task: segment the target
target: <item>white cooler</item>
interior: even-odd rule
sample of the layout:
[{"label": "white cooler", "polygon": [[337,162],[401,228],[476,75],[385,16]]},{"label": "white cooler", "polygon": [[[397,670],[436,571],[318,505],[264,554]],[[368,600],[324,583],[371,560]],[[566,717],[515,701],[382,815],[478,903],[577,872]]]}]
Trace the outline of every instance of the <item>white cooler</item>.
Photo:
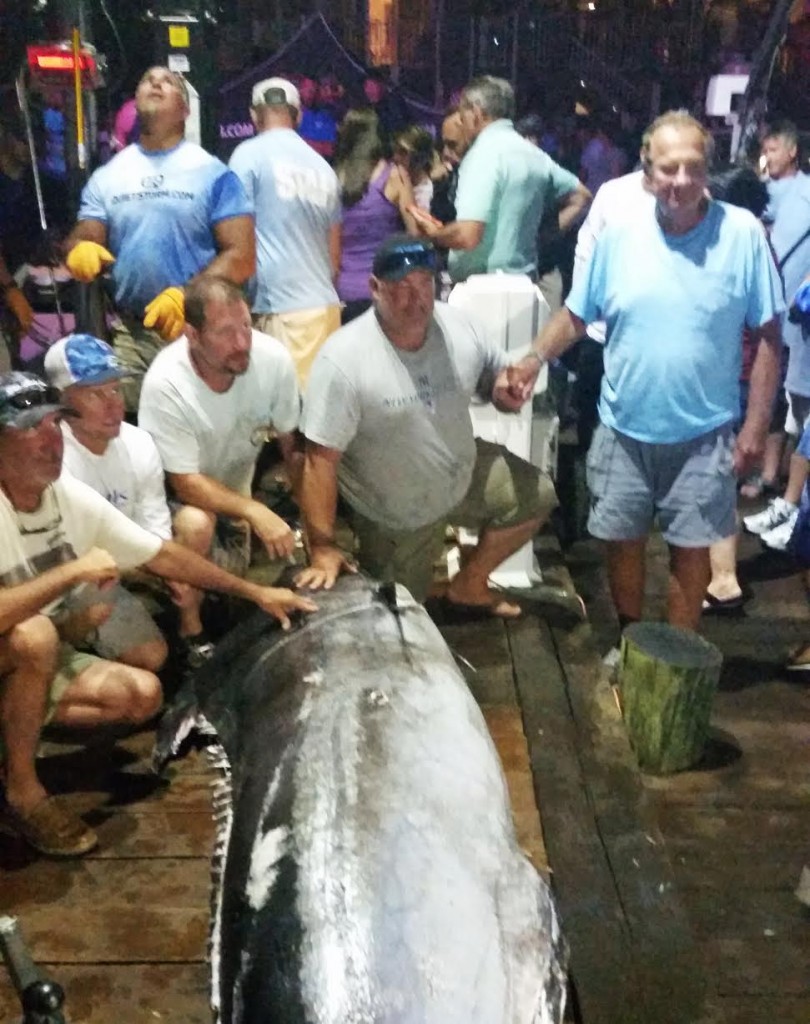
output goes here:
[{"label": "white cooler", "polygon": [[[549,306],[539,290],[526,275],[494,274],[473,276],[453,289],[448,300],[449,305],[468,311],[484,326],[494,341],[509,352],[511,361],[516,361],[528,352],[531,343],[550,316]],[[555,477],[558,421],[556,416],[533,417],[531,400],[516,414],[500,413],[491,403],[475,402],[469,407],[475,435],[485,440],[497,443]],[[542,582],[532,543],[528,543],[502,564],[491,577],[493,584],[505,589],[524,589],[533,587]],[[545,392],[548,382],[548,368],[543,365],[535,387],[535,394]],[[468,531],[460,531],[461,543],[475,543],[477,538]],[[456,567],[448,565],[451,575]]]}]

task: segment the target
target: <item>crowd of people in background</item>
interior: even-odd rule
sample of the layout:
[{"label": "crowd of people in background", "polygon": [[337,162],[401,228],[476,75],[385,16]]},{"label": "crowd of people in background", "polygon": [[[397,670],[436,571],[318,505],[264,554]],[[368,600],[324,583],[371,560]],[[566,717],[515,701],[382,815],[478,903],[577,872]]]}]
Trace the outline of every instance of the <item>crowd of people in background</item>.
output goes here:
[{"label": "crowd of people in background", "polygon": [[[251,600],[283,623],[316,607],[310,596],[248,582],[252,557],[285,563],[296,553],[296,523],[272,509],[255,489],[266,443],[272,440],[284,486],[296,501],[308,557],[297,583],[316,592],[358,566],[382,580],[401,583],[450,621],[518,617],[522,606],[489,586],[491,572],[535,535],[557,503],[549,475],[503,448],[474,438],[467,407],[474,396],[509,414],[529,404],[542,364],[569,361],[593,397],[581,404],[579,428],[589,444],[590,532],[606,542],[609,580],[621,627],[643,615],[645,542],[655,521],[671,549],[669,622],[695,629],[703,612],[738,607],[745,599],[735,574],[737,484],[774,501],[742,524],[770,547],[784,548],[796,523],[810,455],[810,370],[806,354],[807,317],[784,317],[810,273],[810,193],[792,125],[775,124],[763,135],[763,169],[742,168],[711,178],[712,138],[686,111],[666,112],[649,127],[633,153],[613,117],[517,120],[510,83],[487,75],[468,82],[437,128],[413,123],[403,100],[373,76],[364,84],[366,106],[346,110],[338,81],[272,77],[254,84],[249,111],[256,134],[238,144],[227,165],[184,137],[188,98],[183,78],[166,68],[150,68],[116,129],[116,156],[95,170],[83,190],[77,221],[55,246],[75,282],[103,282],[110,299],[104,339],[73,331],[49,346],[40,365],[21,366],[21,343],[35,316],[18,275],[42,239],[30,206],[30,154],[18,119],[0,119],[0,303],[10,358],[0,377],[0,673],[3,815],[35,848],[52,855],[83,854],[96,844],[94,832],[45,793],[33,764],[38,736],[47,720],[79,725],[147,719],[161,705],[159,673],[173,644],[191,669],[212,655],[214,639],[206,628],[205,591],[218,589]],[[553,315],[526,356],[512,362],[473,317],[436,299],[485,275],[517,275],[536,284]],[[478,541],[451,582],[434,593],[433,567],[449,524],[477,530]],[[137,593],[157,576],[178,613],[169,638],[155,626]],[[784,433],[800,438],[784,494],[777,494]],[[338,534],[339,506],[351,524],[357,548],[343,546]],[[810,671],[810,648],[794,653],[790,668]]]}]

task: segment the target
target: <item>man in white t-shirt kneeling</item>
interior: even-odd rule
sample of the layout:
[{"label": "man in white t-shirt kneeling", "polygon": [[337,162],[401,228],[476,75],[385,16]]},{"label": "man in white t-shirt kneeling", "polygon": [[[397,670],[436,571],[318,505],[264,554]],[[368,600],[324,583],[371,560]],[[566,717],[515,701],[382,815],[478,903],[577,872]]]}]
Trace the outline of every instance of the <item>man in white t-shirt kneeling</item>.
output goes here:
[{"label": "man in white t-shirt kneeling", "polygon": [[289,559],[296,543],[291,527],[262,502],[252,498],[251,486],[261,448],[271,436],[276,436],[293,485],[300,470],[301,455],[295,453],[295,435],[301,409],[294,361],[283,342],[252,329],[250,310],[240,289],[225,278],[205,274],[192,282],[185,290],[186,334],[158,354],[143,380],[138,423],[151,434],[157,446],[172,495],[181,505],[174,518],[175,537],[184,544],[237,574],[245,574],[250,562],[250,534],[257,536],[272,560]]},{"label": "man in white t-shirt kneeling", "polygon": [[[139,526],[163,539],[172,539],[172,526],[160,456],[150,434],[124,421],[125,408],[122,378],[126,375],[110,345],[88,334],[73,334],[52,345],[45,358],[45,372],[50,384],[61,392],[63,404],[73,413],[60,423],[64,439],[64,466],[73,476],[89,485]],[[103,656],[158,672],[168,655],[165,641],[144,603],[121,585],[117,586],[111,616],[98,628],[95,649]],[[196,592],[183,584],[169,583],[170,592],[179,609],[179,637],[189,667],[196,667],[212,650],[211,644],[198,642],[195,634],[199,632]]]}]

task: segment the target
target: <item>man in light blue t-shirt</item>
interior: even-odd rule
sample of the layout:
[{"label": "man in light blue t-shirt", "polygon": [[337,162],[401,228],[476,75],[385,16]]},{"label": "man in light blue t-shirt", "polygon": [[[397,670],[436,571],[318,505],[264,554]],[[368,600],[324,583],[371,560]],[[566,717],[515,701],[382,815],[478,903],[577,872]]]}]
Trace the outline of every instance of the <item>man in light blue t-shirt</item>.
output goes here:
[{"label": "man in light blue t-shirt", "polygon": [[[810,177],[799,170],[798,132],[790,122],[780,122],[770,127],[763,139],[762,150],[769,176],[768,187],[769,201],[765,216],[771,222],[770,239],[783,279],[787,304],[791,303],[799,287],[810,272]],[[810,340],[807,325],[799,321],[792,322],[786,315],[783,319],[783,338],[788,351],[788,359],[785,386],[787,405],[785,432],[796,440],[810,428]],[[808,473],[808,461],[798,448],[791,456],[788,482],[783,496],[775,498],[764,511],[743,518],[743,526],[747,531],[758,535],[764,546],[776,550],[786,550],[799,513],[799,504]]]},{"label": "man in light blue t-shirt", "polygon": [[513,126],[514,94],[509,81],[485,75],[470,82],[461,95],[459,111],[469,147],[461,163],[456,196],[456,221],[442,226],[415,211],[418,228],[439,246],[450,250],[448,268],[454,282],[462,282],[472,275],[498,272],[537,276],[537,230],[546,209],[558,206],[560,231],[568,231],[584,216],[592,196],[575,175],[555,163],[548,155],[517,133]]},{"label": "man in light blue t-shirt", "polygon": [[257,254],[256,291],[252,308],[256,328],[285,342],[295,361],[300,386],[304,389],[313,359],[326,338],[340,326],[340,306],[333,280],[339,270],[342,210],[338,180],[332,168],[294,131],[301,118],[301,99],[295,85],[282,78],[271,78],[258,83],[253,89],[251,115],[259,134],[236,147],[229,165],[242,182],[256,209]]},{"label": "man in light blue t-shirt", "polygon": [[[589,532],[606,541],[611,590],[622,627],[642,617],[645,540],[656,516],[671,553],[668,618],[671,624],[695,629],[710,576],[708,546],[735,531],[735,473],[744,469],[763,449],[779,374],[782,288],[761,227],[749,212],[707,199],[707,152],[711,143],[707,131],[683,110],[661,115],[645,133],[642,150],[646,186],[656,199],[655,206],[622,223],[608,226],[599,238],[590,263],[577,280],[564,306],[535,340],[535,366],[525,374],[529,388],[541,362],[559,355],[584,333],[585,324],[601,318],[606,321],[605,369],[599,405],[600,421],[588,457],[588,479],[592,498]],[[735,439],[731,428],[738,415],[742,328],[748,327],[759,344],[751,379],[747,416]]]},{"label": "man in light blue t-shirt", "polygon": [[109,267],[119,321],[111,341],[128,376],[124,391],[128,411],[136,412],[143,374],[164,343],[180,336],[184,325],[183,286],[203,271],[225,276],[240,286],[252,275],[255,265],[255,237],[252,207],[238,178],[222,162],[184,137],[188,105],[184,79],[167,68],[155,67],[146,71],[137,88],[135,97],[140,129],[139,139],[93,173],[83,191],[77,224],[68,240],[67,266],[76,279],[90,283]]}]

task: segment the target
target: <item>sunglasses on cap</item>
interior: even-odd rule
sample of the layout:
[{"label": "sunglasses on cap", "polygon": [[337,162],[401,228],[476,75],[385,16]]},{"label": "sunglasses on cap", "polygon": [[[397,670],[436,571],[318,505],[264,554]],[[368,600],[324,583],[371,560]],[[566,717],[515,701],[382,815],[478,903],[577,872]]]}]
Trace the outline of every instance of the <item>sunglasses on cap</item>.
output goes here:
[{"label": "sunglasses on cap", "polygon": [[382,253],[378,253],[374,263],[373,272],[376,277],[385,280],[399,280],[414,270],[426,270],[434,273],[437,267],[437,255],[434,248],[418,242],[409,244],[405,243]]},{"label": "sunglasses on cap", "polygon": [[67,412],[62,405],[59,390],[43,382],[40,386],[34,384],[15,390],[8,390],[4,393],[0,392],[0,427],[5,426],[26,429],[37,425],[53,411],[62,415]]},{"label": "sunglasses on cap", "polygon": [[4,408],[10,407],[18,411],[22,411],[47,405],[61,405],[60,393],[56,388],[46,385],[39,389],[24,390],[0,399],[0,406]]}]

